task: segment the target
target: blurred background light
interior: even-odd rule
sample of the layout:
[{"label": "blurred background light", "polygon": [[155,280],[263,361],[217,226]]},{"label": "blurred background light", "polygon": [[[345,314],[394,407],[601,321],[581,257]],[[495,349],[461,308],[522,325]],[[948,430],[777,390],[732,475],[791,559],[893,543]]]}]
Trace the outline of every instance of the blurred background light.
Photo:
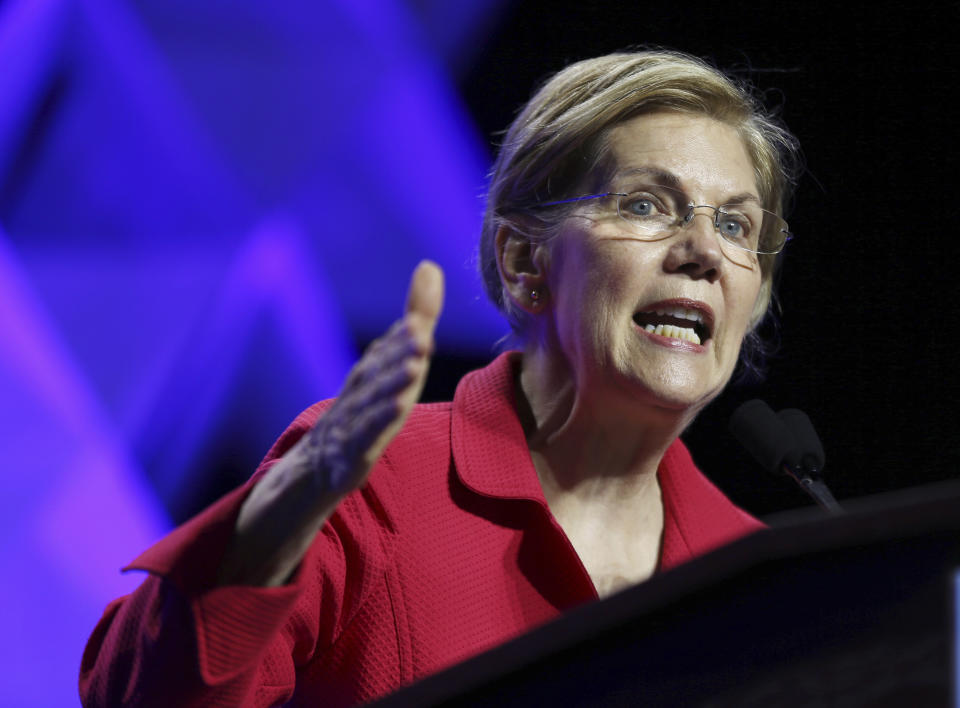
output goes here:
[{"label": "blurred background light", "polygon": [[4,622],[2,705],[76,705],[76,678],[82,646],[107,602],[140,582],[117,569],[170,528],[247,475],[290,419],[314,401],[335,394],[358,349],[401,314],[409,273],[420,258],[434,258],[448,273],[448,301],[437,344],[451,352],[488,350],[504,330],[491,308],[481,301],[472,260],[488,158],[485,143],[470,120],[447,70],[460,46],[485,25],[498,2],[408,4],[386,0],[277,3],[85,0],[12,0],[0,8],[0,408],[6,489],[0,503]]}]

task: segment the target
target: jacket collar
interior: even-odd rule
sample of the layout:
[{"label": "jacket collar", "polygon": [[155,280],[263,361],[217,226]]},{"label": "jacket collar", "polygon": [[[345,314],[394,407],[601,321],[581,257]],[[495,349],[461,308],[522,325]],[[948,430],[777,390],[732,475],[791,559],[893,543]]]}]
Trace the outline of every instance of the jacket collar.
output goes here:
[{"label": "jacket collar", "polygon": [[530,455],[523,429],[516,412],[515,380],[520,364],[520,352],[507,352],[499,356],[485,368],[470,373],[462,379],[455,392],[451,425],[453,455],[456,471],[461,481],[472,491],[490,497],[532,500],[546,506],[546,501]]},{"label": "jacket collar", "polygon": [[[489,497],[505,499],[521,499],[536,502],[549,511],[516,410],[516,377],[519,371],[521,352],[507,352],[499,356],[485,368],[467,374],[457,387],[453,402],[451,440],[455,471],[462,483],[473,492]],[[667,450],[658,470],[664,507],[663,546],[670,551],[661,558],[663,569],[684,561],[696,553],[693,549],[717,544],[711,533],[701,532],[700,527],[710,522],[681,509],[681,499],[689,502],[684,506],[696,509],[733,507],[697,470],[683,442],[678,438]]]}]

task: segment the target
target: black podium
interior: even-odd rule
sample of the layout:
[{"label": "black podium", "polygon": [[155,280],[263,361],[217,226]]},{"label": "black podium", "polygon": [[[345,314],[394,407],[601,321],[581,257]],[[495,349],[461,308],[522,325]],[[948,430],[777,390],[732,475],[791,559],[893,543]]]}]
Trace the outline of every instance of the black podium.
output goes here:
[{"label": "black podium", "polygon": [[726,707],[837,706],[906,707],[954,705],[954,570],[960,566],[960,483],[952,482],[847,504],[848,514],[830,518],[814,513],[798,516],[604,600],[576,610],[524,636],[402,690],[376,703],[377,708],[444,706],[683,706]]}]

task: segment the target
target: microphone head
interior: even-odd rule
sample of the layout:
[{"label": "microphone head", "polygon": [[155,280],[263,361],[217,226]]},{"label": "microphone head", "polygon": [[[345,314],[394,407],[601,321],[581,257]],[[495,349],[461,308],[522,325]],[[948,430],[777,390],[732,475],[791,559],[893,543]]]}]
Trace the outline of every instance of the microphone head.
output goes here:
[{"label": "microphone head", "polygon": [[821,442],[809,417],[802,411],[798,409],[782,409],[777,415],[790,431],[796,440],[803,459],[803,466],[809,471],[819,471],[823,469],[825,462],[825,453]]},{"label": "microphone head", "polygon": [[763,400],[754,399],[739,406],[731,418],[729,425],[730,432],[765,469],[774,474],[782,473],[781,465],[800,462],[800,453],[796,439],[792,432]]}]

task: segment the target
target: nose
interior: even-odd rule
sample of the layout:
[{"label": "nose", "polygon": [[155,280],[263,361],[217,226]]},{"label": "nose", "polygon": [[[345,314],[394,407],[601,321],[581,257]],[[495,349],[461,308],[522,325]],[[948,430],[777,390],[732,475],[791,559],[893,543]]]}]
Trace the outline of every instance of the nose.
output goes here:
[{"label": "nose", "polygon": [[669,272],[683,273],[695,279],[706,279],[710,282],[714,282],[720,277],[723,260],[719,235],[716,230],[714,220],[714,212],[701,209],[694,208],[689,219],[673,237],[664,265],[665,269]]}]

